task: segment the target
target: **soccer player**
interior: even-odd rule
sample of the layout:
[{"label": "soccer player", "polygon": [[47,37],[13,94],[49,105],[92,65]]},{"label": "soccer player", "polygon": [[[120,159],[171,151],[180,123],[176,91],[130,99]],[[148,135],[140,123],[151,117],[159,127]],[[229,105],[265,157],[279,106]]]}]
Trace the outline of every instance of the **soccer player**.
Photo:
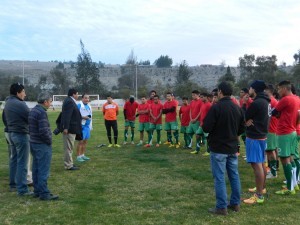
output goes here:
[{"label": "soccer player", "polygon": [[249,97],[249,90],[246,88],[242,88],[240,91],[240,95],[239,104],[241,108],[244,106],[245,103],[246,110],[248,108],[253,101],[252,98]]},{"label": "soccer player", "polygon": [[203,93],[201,94],[202,98],[202,102],[203,102],[202,106],[200,110],[200,115],[199,119],[200,125],[197,131],[196,132],[196,137],[197,141],[196,148],[197,154],[200,150],[200,145],[201,139],[204,146],[206,146],[206,152],[202,155],[205,156],[209,156],[209,149],[207,143],[207,138],[208,134],[204,132],[202,128],[203,122],[207,114],[210,109],[212,104],[208,101],[208,95],[207,93]]},{"label": "soccer player", "polygon": [[134,132],[136,115],[136,111],[138,107],[138,103],[135,100],[133,96],[131,96],[128,102],[127,100],[124,106],[124,116],[125,120],[124,139],[124,145],[127,144],[128,133],[128,129],[130,126],[131,130],[131,144],[134,144]]},{"label": "soccer player", "polygon": [[[276,153],[278,145],[277,136],[276,134],[277,130],[278,119],[275,117],[271,117],[268,131],[267,140],[267,147],[266,151],[268,163],[268,167],[270,168],[270,172],[268,173],[266,178],[269,179],[276,178],[277,176],[277,155]],[[273,95],[274,91],[274,86],[270,84],[269,84],[265,90],[271,100],[270,105],[271,103],[271,110],[274,110],[278,103],[278,102],[274,97]]]},{"label": "soccer player", "polygon": [[[172,98],[172,93],[168,92],[166,95],[166,97],[167,101],[164,103],[163,108],[163,114],[166,114],[165,119],[165,129],[167,132],[168,139],[170,142],[169,148],[170,147],[180,148],[179,141],[178,125],[177,121],[176,116],[177,118],[177,113],[176,108],[177,110],[177,104]],[[175,140],[175,146],[172,140],[172,130]]]},{"label": "soccer player", "polygon": [[190,106],[187,97],[183,97],[182,100],[182,106],[180,108],[179,113],[179,117],[181,124],[180,134],[181,133],[185,134],[184,135],[185,146],[183,147],[184,149],[188,148],[189,144],[189,140],[187,130],[188,124],[189,126],[190,118]]},{"label": "soccer player", "polygon": [[[200,98],[199,94],[200,94],[198,90],[194,90],[193,92],[192,90],[192,100],[190,103],[190,121],[189,125],[187,129],[187,133],[189,134],[189,148],[191,148],[192,144],[192,140],[193,136],[196,132],[198,129],[200,125],[199,119],[200,115],[200,110],[203,103]],[[190,152],[193,154],[197,154],[199,152],[195,151]]]},{"label": "soccer player", "polygon": [[154,130],[156,130],[157,134],[157,142],[156,147],[159,147],[160,143],[162,126],[162,114],[163,106],[159,101],[159,97],[158,95],[154,95],[153,99],[153,103],[150,106],[150,111],[149,109],[150,117],[150,121],[149,130],[150,130],[149,134],[150,136],[148,144],[145,145],[145,147],[149,147],[152,146],[152,142]]},{"label": "soccer player", "polygon": [[260,80],[256,80],[250,85],[249,96],[255,98],[253,102],[246,111],[245,115],[246,127],[246,151],[247,163],[250,163],[253,170],[254,171],[256,187],[255,190],[249,189],[250,192],[254,191],[256,192],[253,196],[248,199],[243,200],[247,204],[264,203],[264,196],[262,195],[266,193],[265,182],[267,173],[266,168],[264,164],[265,160],[266,141],[268,130],[269,121],[270,113],[270,99],[267,94],[264,93],[264,89],[266,88],[265,82]]},{"label": "soccer player", "polygon": [[[238,167],[238,158],[236,154],[237,151],[238,137],[244,130],[244,119],[242,111],[239,107],[232,102],[230,97],[233,90],[231,85],[226,82],[221,82],[218,87],[218,94],[220,99],[218,103],[214,104],[203,121],[203,128],[204,132],[209,133],[209,139],[208,139],[211,152],[210,154],[211,168],[214,179],[216,202],[216,207],[209,209],[209,212],[218,215],[228,215],[227,208],[236,212],[240,211],[240,198],[241,188]],[[231,193],[229,204],[227,200],[226,179],[225,180],[226,172],[230,181]]]},{"label": "soccer player", "polygon": [[[117,145],[118,136],[118,132],[117,117],[119,113],[119,108],[117,104],[118,103],[113,102],[113,100],[111,96],[107,96],[107,101],[103,106],[103,113],[105,121],[105,125],[107,133],[107,135],[109,143],[108,147],[110,148],[112,147],[116,147],[120,148],[121,147],[118,143]],[[112,144],[111,131],[111,129],[113,129],[114,137],[114,144]]]},{"label": "soccer player", "polygon": [[274,193],[281,195],[286,195],[295,194],[295,187],[298,188],[297,184],[293,184],[293,174],[295,165],[292,157],[297,157],[296,151],[297,139],[296,128],[298,117],[299,104],[299,100],[297,96],[293,95],[291,91],[291,85],[290,81],[284,80],[278,84],[278,92],[281,98],[274,110],[272,112],[272,116],[279,116],[277,129],[278,143],[278,155],[282,163],[283,168],[285,177],[287,182],[287,186],[288,187]]},{"label": "soccer player", "polygon": [[85,155],[86,148],[88,139],[90,138],[90,132],[92,129],[92,109],[90,105],[89,104],[90,99],[88,94],[83,94],[82,97],[82,101],[77,105],[82,117],[82,140],[80,140],[77,146],[77,159],[75,159],[79,162],[83,162],[89,160],[91,159]]},{"label": "soccer player", "polygon": [[147,102],[149,105],[153,104],[154,100],[154,96],[158,94],[157,93],[155,90],[151,90],[150,92],[149,99],[148,98]]},{"label": "soccer player", "polygon": [[138,105],[139,126],[140,136],[140,140],[137,146],[142,146],[143,144],[144,135],[144,131],[146,131],[148,134],[148,144],[149,142],[149,137],[150,139],[149,130],[149,113],[150,105],[148,104],[145,96],[144,95],[141,99],[141,104]]}]

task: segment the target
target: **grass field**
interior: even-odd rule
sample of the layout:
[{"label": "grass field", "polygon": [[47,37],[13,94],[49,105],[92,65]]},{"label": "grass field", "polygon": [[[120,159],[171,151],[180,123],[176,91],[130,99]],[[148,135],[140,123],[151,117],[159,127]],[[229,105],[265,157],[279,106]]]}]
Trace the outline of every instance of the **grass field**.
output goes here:
[{"label": "grass field", "polygon": [[[273,193],[281,187],[283,179],[282,168],[278,179],[268,180],[267,188],[269,193],[263,205],[242,205],[239,213],[230,213],[227,217],[215,216],[208,213],[207,209],[215,206],[215,200],[212,177],[210,167],[209,158],[200,155],[191,155],[188,150],[178,149],[170,149],[165,146],[148,149],[127,145],[119,149],[98,148],[94,147],[101,143],[107,144],[103,118],[99,111],[94,113],[92,137],[89,142],[87,154],[91,160],[80,165],[80,171],[65,171],[63,165],[63,153],[61,135],[54,136],[52,167],[48,185],[51,191],[60,196],[60,200],[51,202],[45,202],[29,197],[17,197],[15,193],[9,192],[8,183],[8,161],[7,146],[3,134],[0,141],[0,224],[66,224],[70,225],[81,224],[191,224],[293,224],[299,223],[300,207],[300,197],[299,193],[293,196],[278,196]],[[243,193],[242,198],[250,196],[246,188],[254,186],[254,175],[249,165],[240,157],[240,174]],[[119,116],[119,142],[123,142],[123,116]],[[54,128],[54,121],[59,113],[49,112],[52,128]],[[136,131],[135,141],[137,142],[139,136]],[[166,136],[163,131],[163,142]],[[0,129],[4,130],[1,122]],[[242,148],[242,156],[245,148]]]}]

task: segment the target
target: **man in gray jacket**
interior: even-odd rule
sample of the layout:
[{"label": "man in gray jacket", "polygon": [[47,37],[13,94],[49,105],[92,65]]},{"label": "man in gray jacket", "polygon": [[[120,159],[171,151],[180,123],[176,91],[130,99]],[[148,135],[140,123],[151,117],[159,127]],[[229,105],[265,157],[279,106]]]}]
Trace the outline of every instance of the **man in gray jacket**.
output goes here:
[{"label": "man in gray jacket", "polygon": [[29,155],[29,142],[28,119],[29,109],[24,101],[26,95],[25,90],[23,85],[19,83],[13,83],[10,88],[10,95],[7,99],[4,111],[7,124],[7,127],[11,144],[10,175],[10,184],[15,180],[18,195],[22,196],[31,195],[34,193],[30,192],[27,186],[27,163]]}]

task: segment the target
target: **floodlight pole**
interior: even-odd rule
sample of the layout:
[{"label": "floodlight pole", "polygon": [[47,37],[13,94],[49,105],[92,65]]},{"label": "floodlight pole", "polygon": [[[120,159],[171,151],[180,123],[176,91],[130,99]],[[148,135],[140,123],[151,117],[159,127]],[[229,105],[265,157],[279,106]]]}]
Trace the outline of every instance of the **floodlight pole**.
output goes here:
[{"label": "floodlight pole", "polygon": [[138,92],[137,79],[137,64],[136,67],[136,78],[135,76],[136,80],[136,99],[138,99]]},{"label": "floodlight pole", "polygon": [[24,84],[24,60],[23,62],[23,86]]}]

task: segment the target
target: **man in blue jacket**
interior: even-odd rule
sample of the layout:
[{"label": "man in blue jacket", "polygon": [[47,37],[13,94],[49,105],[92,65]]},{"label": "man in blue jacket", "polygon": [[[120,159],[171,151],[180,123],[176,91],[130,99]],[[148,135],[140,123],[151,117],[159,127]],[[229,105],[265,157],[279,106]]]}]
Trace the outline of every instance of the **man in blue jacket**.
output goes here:
[{"label": "man in blue jacket", "polygon": [[[208,145],[210,149],[210,155],[211,167],[214,179],[214,183],[216,196],[216,204],[215,208],[210,208],[208,212],[219,215],[227,215],[227,208],[237,212],[240,210],[240,193],[241,191],[239,174],[238,169],[238,159],[237,155],[238,147],[238,136],[244,132],[244,120],[243,113],[239,106],[232,102],[231,97],[234,88],[227,82],[221,82],[218,87],[218,95],[219,101],[212,106],[204,120],[202,128],[205,133],[209,133],[208,140]],[[227,172],[232,192],[228,206],[227,202],[227,195],[225,177],[226,172]]]},{"label": "man in blue jacket", "polygon": [[41,92],[38,97],[38,104],[30,111],[28,120],[29,124],[30,142],[31,152],[33,157],[32,172],[33,176],[34,194],[35,197],[38,197],[42,200],[54,200],[58,199],[58,196],[52,195],[48,189],[47,184],[48,176],[49,178],[51,160],[52,156],[52,133],[50,127],[50,125],[46,111],[50,107],[52,100],[51,96],[47,93]]}]

